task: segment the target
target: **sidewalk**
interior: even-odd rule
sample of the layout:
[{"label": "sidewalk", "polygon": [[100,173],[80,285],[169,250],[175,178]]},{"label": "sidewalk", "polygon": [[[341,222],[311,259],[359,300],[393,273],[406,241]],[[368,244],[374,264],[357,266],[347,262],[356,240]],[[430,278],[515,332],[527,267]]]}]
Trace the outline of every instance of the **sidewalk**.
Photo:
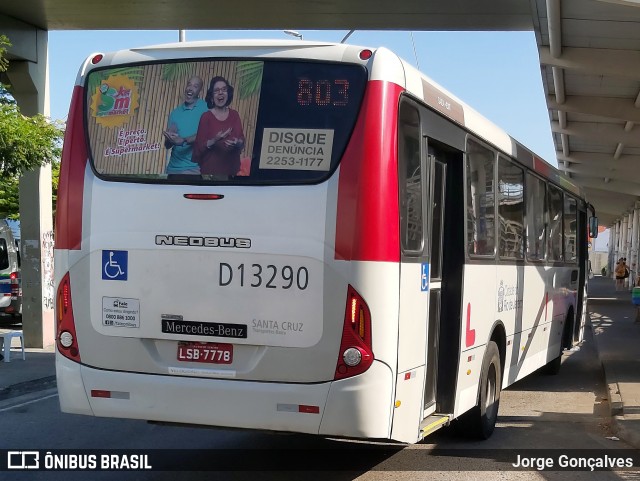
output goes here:
[{"label": "sidewalk", "polygon": [[634,447],[640,449],[640,323],[636,323],[636,307],[631,303],[631,291],[616,291],[614,279],[597,276],[589,281],[588,296],[589,294],[588,311],[593,329],[596,348],[604,369],[606,381],[608,385],[613,427],[618,436]]},{"label": "sidewalk", "polygon": [[[25,361],[22,360],[19,340],[13,338],[10,362],[0,361],[0,401],[25,394],[50,388],[55,387],[55,358],[53,345],[43,349],[31,348],[25,348]],[[20,325],[0,328],[0,332],[15,330],[20,330]]]}]

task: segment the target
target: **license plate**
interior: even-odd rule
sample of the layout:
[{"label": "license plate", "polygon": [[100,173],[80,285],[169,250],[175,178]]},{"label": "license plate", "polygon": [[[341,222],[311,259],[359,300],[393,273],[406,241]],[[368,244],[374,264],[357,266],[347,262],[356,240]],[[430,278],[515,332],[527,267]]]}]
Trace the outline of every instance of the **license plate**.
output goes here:
[{"label": "license plate", "polygon": [[211,343],[189,342],[178,342],[177,360],[181,361],[220,364],[231,364],[233,360],[233,345],[224,343]]}]

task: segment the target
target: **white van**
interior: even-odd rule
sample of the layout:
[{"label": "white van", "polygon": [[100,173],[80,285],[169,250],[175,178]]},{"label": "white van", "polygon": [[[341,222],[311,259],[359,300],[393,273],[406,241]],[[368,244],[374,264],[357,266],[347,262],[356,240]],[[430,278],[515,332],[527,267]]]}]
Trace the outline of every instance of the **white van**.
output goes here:
[{"label": "white van", "polygon": [[8,224],[5,220],[0,220],[0,323],[9,320],[13,321],[17,318],[21,317],[22,309],[21,303],[22,297],[22,292],[20,282],[20,258],[18,246],[13,236],[12,231]]}]

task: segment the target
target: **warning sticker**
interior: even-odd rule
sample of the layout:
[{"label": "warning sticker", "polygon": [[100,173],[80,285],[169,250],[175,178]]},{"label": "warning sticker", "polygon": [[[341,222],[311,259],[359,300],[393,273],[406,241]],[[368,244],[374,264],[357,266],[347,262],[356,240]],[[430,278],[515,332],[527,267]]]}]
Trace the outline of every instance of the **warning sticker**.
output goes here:
[{"label": "warning sticker", "polygon": [[102,297],[102,323],[104,326],[115,327],[136,328],[140,328],[140,301],[137,299],[124,298]]}]

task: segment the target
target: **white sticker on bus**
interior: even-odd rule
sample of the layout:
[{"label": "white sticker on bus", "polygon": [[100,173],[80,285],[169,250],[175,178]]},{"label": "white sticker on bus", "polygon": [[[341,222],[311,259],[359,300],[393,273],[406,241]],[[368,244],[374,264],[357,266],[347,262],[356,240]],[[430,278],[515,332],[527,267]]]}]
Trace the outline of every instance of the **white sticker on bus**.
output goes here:
[{"label": "white sticker on bus", "polygon": [[330,129],[299,129],[265,128],[264,130],[259,165],[260,169],[276,169],[318,171],[329,171],[331,167],[331,157],[334,131]]},{"label": "white sticker on bus", "polygon": [[113,327],[140,328],[140,301],[135,299],[116,297],[102,297],[102,322],[103,326]]}]

